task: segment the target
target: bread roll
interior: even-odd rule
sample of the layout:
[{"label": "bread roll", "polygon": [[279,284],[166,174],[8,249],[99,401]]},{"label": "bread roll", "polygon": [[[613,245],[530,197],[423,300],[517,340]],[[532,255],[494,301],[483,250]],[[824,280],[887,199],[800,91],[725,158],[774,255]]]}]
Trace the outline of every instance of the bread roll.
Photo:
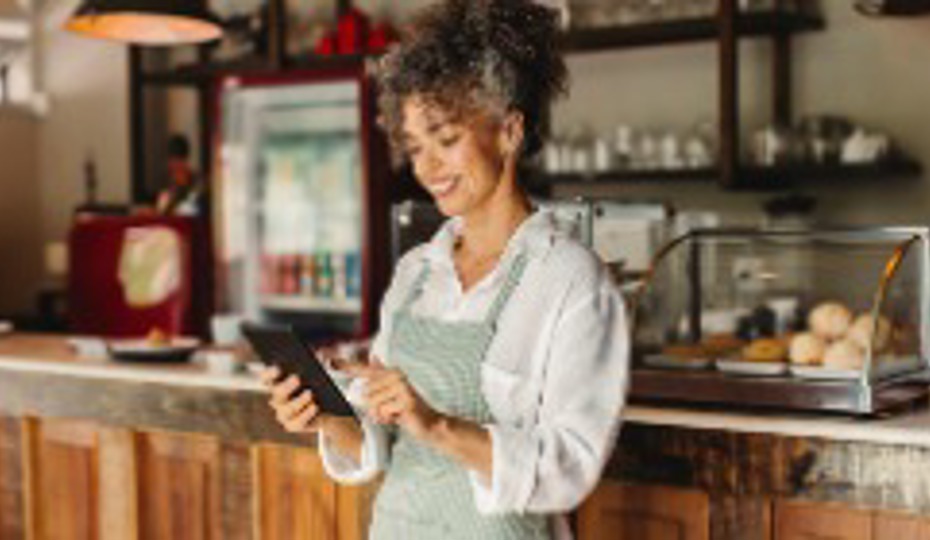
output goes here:
[{"label": "bread roll", "polygon": [[864,351],[854,342],[848,339],[844,339],[834,343],[828,347],[824,355],[823,366],[836,369],[851,369],[858,370],[862,368],[864,361]]},{"label": "bread roll", "polygon": [[[847,334],[847,338],[854,342],[863,349],[867,350],[871,346],[873,337],[873,324],[874,320],[871,314],[862,314],[856,318]],[[885,350],[888,346],[891,335],[891,326],[890,322],[886,317],[880,316],[878,319],[878,326],[874,335],[875,343],[875,350],[878,352]]]},{"label": "bread roll", "polygon": [[790,343],[789,354],[789,359],[792,363],[804,365],[816,365],[822,362],[827,348],[827,344],[823,339],[812,333],[801,333],[794,336]]},{"label": "bread roll", "polygon": [[737,351],[746,344],[734,335],[730,334],[713,334],[706,337],[701,343],[702,347],[710,354],[718,357],[727,355]]},{"label": "bread roll", "polygon": [[781,340],[769,338],[762,338],[754,341],[744,348],[742,352],[743,359],[747,361],[760,362],[783,362],[787,356],[787,347]]},{"label": "bread roll", "polygon": [[848,330],[852,321],[852,315],[848,308],[839,303],[833,302],[829,302],[818,305],[810,314],[808,320],[811,331],[816,335],[828,341],[830,341],[842,338]]}]

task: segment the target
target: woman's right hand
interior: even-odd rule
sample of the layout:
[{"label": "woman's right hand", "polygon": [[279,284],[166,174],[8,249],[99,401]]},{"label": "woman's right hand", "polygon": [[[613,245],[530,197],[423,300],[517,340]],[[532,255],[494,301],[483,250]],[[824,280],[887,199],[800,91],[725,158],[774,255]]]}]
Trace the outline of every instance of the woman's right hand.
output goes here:
[{"label": "woman's right hand", "polygon": [[276,367],[267,367],[261,371],[259,376],[261,381],[269,390],[271,395],[269,403],[275,413],[276,419],[281,426],[288,432],[298,434],[309,434],[318,432],[329,415],[321,413],[310,391],[304,391],[295,395],[295,391],[299,388],[299,380],[295,374],[281,380],[281,371]]}]

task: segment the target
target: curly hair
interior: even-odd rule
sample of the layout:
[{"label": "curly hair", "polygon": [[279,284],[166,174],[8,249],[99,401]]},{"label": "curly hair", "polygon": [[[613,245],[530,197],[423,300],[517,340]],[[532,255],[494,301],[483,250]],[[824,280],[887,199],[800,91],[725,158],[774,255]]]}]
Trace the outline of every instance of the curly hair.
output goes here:
[{"label": "curly hair", "polygon": [[524,118],[523,158],[530,158],[539,152],[549,134],[552,103],[567,92],[568,72],[560,50],[559,12],[529,0],[446,0],[422,10],[405,30],[402,39],[381,60],[376,70],[379,87],[380,121],[387,133],[396,161],[403,161],[401,138],[404,101],[415,94],[437,106],[457,121],[477,110],[500,112],[518,111]]}]

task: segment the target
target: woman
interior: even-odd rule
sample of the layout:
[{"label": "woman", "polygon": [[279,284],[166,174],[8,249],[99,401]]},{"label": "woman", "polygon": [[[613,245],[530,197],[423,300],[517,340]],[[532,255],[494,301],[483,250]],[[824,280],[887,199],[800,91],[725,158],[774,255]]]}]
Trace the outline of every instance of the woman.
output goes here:
[{"label": "woman", "polygon": [[596,484],[616,438],[627,370],[628,339],[622,302],[603,267],[590,251],[561,231],[550,213],[534,211],[518,180],[518,164],[539,152],[548,129],[550,104],[565,89],[566,69],[556,47],[558,13],[528,0],[448,0],[418,15],[404,41],[383,60],[380,73],[382,122],[395,149],[409,160],[419,182],[431,193],[440,210],[450,218],[433,239],[402,257],[382,305],[381,329],[372,346],[373,363],[343,368],[365,388],[359,400],[366,415],[361,427],[319,414],[310,394],[288,399],[297,387],[294,378],[275,384],[278,373],[270,369],[264,375],[279,422],[294,433],[320,432],[320,449],[327,472],[340,482],[364,482],[384,470],[384,482],[375,504],[370,536],[378,540],[468,538],[489,540],[562,539],[571,537],[561,515],[577,506]]}]

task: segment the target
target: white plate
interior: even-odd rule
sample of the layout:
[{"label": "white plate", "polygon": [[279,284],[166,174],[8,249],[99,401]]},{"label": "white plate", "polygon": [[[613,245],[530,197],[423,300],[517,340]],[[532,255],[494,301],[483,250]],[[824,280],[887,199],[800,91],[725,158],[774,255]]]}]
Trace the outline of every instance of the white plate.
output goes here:
[{"label": "white plate", "polygon": [[145,339],[138,339],[116,340],[110,341],[108,345],[111,350],[121,352],[156,352],[183,349],[187,349],[199,346],[199,341],[195,338],[178,337],[172,339],[166,343],[153,343]]},{"label": "white plate", "polygon": [[[860,378],[861,374],[860,370],[834,368],[818,365],[791,365],[790,370],[792,375],[799,378],[817,380],[856,380]],[[899,359],[882,361],[877,364],[876,368],[878,379],[906,373],[920,369],[919,358],[904,358]]]},{"label": "white plate", "polygon": [[767,377],[784,375],[788,373],[788,367],[786,363],[782,362],[755,362],[739,360],[735,360],[717,359],[716,366],[719,371],[729,374],[752,376],[767,376]]},{"label": "white plate", "polygon": [[142,339],[111,341],[107,345],[110,356],[118,360],[145,362],[187,362],[200,344],[196,338],[172,338],[168,344],[154,344],[147,340]]},{"label": "white plate", "polygon": [[708,368],[713,364],[711,359],[695,357],[691,358],[680,357],[658,354],[648,355],[643,357],[643,363],[650,367],[665,369],[692,370],[699,370]]},{"label": "white plate", "polygon": [[860,374],[858,370],[829,368],[828,367],[813,365],[792,365],[789,370],[793,376],[804,379],[817,380],[854,380],[859,378]]}]

